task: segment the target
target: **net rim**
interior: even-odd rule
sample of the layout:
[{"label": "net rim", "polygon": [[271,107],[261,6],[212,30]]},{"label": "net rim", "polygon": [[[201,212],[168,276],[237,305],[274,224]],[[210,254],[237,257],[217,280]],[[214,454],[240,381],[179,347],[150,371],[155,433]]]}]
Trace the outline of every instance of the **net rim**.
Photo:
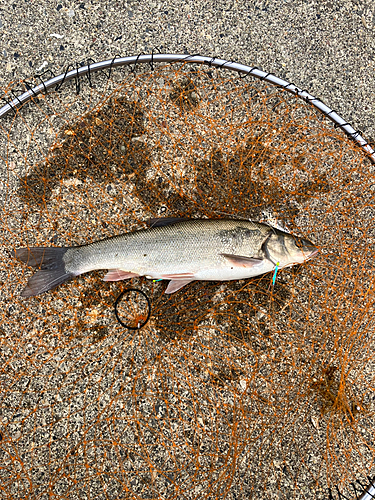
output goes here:
[{"label": "net rim", "polygon": [[[271,73],[263,71],[256,67],[248,66],[244,64],[209,56],[182,54],[157,54],[151,53],[122,57],[117,55],[111,59],[98,62],[88,63],[84,66],[79,66],[69,71],[69,65],[64,73],[44,81],[41,75],[36,76],[41,80],[40,84],[33,87],[27,86],[27,91],[10,101],[4,96],[0,98],[8,102],[0,108],[0,119],[41,93],[45,93],[53,87],[61,87],[64,83],[76,78],[76,82],[81,77],[87,75],[90,84],[91,73],[109,69],[109,76],[113,68],[134,65],[133,72],[137,64],[149,64],[152,71],[155,63],[193,63],[207,65],[211,67],[237,72],[241,78],[250,76],[277,86],[303,100],[317,109],[346,134],[352,140],[359,145],[369,158],[371,162],[375,164],[375,151],[362,136],[360,131],[355,130],[347,121],[322,101],[305,90],[300,88],[294,84]],[[79,85],[76,90],[79,91]]]}]

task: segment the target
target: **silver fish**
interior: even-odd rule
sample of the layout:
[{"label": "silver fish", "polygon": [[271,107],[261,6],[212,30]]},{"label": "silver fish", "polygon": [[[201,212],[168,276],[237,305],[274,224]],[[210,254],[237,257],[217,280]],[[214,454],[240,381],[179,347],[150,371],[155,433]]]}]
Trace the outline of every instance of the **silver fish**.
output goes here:
[{"label": "silver fish", "polygon": [[74,277],[93,270],[108,269],[103,281],[117,281],[139,276],[155,279],[170,280],[165,293],[173,293],[194,280],[211,280],[216,281],[244,279],[260,275],[275,270],[276,266],[280,269],[304,262],[318,254],[318,248],[308,240],[296,237],[279,229],[257,222],[229,219],[186,219],[166,218],[151,220],[151,227],[104,239],[87,245],[68,247],[47,247],[19,248],[13,252],[13,256],[26,264],[40,268],[29,280],[21,295],[27,297],[38,295],[51,289]]}]

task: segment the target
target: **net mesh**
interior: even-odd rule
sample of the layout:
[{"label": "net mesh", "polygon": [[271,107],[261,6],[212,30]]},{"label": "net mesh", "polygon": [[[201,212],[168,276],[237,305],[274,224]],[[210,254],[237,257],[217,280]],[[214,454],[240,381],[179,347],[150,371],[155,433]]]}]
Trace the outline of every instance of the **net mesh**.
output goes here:
[{"label": "net mesh", "polygon": [[[0,330],[0,497],[6,499],[253,499],[327,498],[330,487],[354,498],[350,483],[374,474],[374,253],[375,243],[374,167],[361,151],[308,104],[268,84],[193,65],[173,64],[134,74],[96,75],[95,86],[75,95],[69,83],[58,92],[40,96],[0,122],[2,174],[0,188],[1,205]],[[33,270],[11,258],[11,251],[21,246],[66,246],[83,244],[146,226],[148,217],[245,218],[277,224],[318,244],[321,254],[309,263],[280,271],[273,287],[271,275],[231,282],[194,282],[170,296],[163,294],[167,284],[139,278],[126,282],[102,282],[105,270],[85,274],[43,295],[26,299],[19,296]],[[121,291],[129,287],[143,290],[151,302],[151,320],[140,330],[127,330],[115,319],[114,304]],[[144,320],[145,306],[133,292],[124,304],[135,323]]]}]

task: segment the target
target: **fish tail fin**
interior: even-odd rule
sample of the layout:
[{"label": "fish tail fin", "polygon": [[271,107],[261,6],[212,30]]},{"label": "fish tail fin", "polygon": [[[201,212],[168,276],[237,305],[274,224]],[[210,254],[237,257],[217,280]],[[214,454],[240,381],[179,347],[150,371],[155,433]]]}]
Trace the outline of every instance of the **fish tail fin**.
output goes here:
[{"label": "fish tail fin", "polygon": [[54,288],[77,275],[65,269],[65,263],[63,259],[68,247],[34,247],[32,248],[20,248],[13,251],[12,256],[30,266],[40,268],[35,274],[29,278],[28,283],[21,293],[21,296],[26,297],[35,296]]}]

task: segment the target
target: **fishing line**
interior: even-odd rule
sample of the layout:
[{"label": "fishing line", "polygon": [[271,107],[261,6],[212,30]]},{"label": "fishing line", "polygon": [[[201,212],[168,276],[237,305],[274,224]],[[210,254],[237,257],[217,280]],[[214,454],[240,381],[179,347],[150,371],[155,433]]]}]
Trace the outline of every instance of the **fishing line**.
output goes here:
[{"label": "fishing line", "polygon": [[274,287],[276,279],[277,272],[280,264],[279,262],[276,262],[276,265],[272,281],[272,286]]}]

